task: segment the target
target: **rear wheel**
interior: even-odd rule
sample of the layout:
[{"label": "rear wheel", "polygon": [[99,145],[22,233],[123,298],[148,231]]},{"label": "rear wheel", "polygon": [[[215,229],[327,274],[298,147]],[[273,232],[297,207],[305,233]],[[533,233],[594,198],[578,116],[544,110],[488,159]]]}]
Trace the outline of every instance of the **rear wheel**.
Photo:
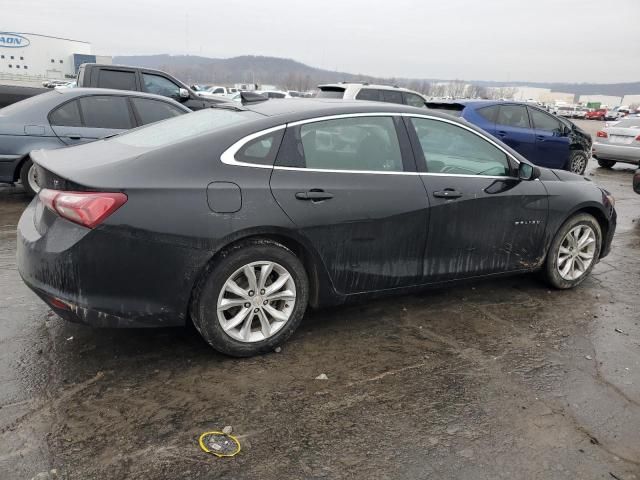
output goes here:
[{"label": "rear wheel", "polygon": [[37,182],[37,171],[35,166],[29,157],[22,165],[20,172],[20,177],[21,183],[25,191],[28,195],[32,197],[36,195],[40,190],[40,188]]},{"label": "rear wheel", "polygon": [[569,158],[569,170],[574,173],[582,175],[586,169],[588,158],[584,151],[579,150],[571,151]]},{"label": "rear wheel", "polygon": [[544,271],[547,281],[556,288],[563,289],[575,287],[583,281],[591,271],[599,258],[602,242],[602,236],[601,229],[596,219],[588,214],[577,214],[565,222],[555,235],[548,252]]},{"label": "rear wheel", "polygon": [[607,160],[599,159],[597,160],[600,167],[605,168],[612,168],[615,164],[616,162],[611,160]]},{"label": "rear wheel", "polygon": [[192,315],[194,324],[203,337],[214,349],[229,355],[243,357],[269,352],[289,338],[299,325],[306,309],[308,298],[308,278],[302,263],[290,250],[276,242],[265,240],[255,240],[239,244],[226,253],[195,291]]}]

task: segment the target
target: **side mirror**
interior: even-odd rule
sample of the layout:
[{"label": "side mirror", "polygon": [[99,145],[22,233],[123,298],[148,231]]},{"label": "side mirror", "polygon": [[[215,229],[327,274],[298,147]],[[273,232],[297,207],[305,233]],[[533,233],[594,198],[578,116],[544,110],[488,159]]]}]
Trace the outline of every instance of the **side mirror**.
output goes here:
[{"label": "side mirror", "polygon": [[520,163],[518,173],[520,180],[524,180],[529,181],[539,178],[541,174],[541,170],[536,166],[526,163]]},{"label": "side mirror", "polygon": [[179,90],[179,94],[178,95],[180,99],[186,99],[190,98],[190,94],[188,90],[184,88],[180,88]]}]

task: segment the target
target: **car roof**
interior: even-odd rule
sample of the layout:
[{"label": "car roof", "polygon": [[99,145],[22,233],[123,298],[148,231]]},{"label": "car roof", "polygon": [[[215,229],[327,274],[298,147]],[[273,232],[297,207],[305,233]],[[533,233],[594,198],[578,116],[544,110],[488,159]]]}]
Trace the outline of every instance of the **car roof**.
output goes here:
[{"label": "car roof", "polygon": [[110,95],[125,96],[132,96],[162,100],[171,102],[184,108],[184,106],[169,97],[144,92],[124,90],[100,88],[81,88],[54,89],[54,91],[63,95],[69,98],[73,97],[89,95],[105,95],[112,96]]},{"label": "car roof", "polygon": [[390,85],[368,83],[366,82],[340,82],[336,83],[331,83],[318,85],[318,88],[330,87],[335,88],[342,88],[346,89],[349,87],[361,87],[375,89],[389,90],[402,91],[411,93],[415,93],[421,95],[420,93],[410,89],[402,87]]}]

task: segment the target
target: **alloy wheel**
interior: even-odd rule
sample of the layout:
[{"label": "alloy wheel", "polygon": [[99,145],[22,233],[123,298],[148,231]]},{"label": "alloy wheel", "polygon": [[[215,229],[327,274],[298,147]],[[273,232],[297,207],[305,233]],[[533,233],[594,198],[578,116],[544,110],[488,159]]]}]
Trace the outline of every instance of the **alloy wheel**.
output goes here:
[{"label": "alloy wheel", "polygon": [[40,190],[40,186],[38,185],[37,178],[37,171],[36,166],[32,164],[29,169],[28,171],[27,178],[29,185],[29,186],[33,191],[33,192],[37,194]]},{"label": "alloy wheel", "polygon": [[560,245],[557,258],[557,266],[558,272],[563,279],[570,281],[576,280],[585,274],[593,262],[596,246],[596,235],[593,229],[587,225],[578,225],[568,232]]},{"label": "alloy wheel", "polygon": [[587,160],[586,156],[581,154],[575,154],[572,160],[570,169],[572,173],[582,174],[586,168],[586,164]]},{"label": "alloy wheel", "polygon": [[246,265],[238,269],[227,279],[222,288],[217,301],[217,317],[220,324],[225,333],[237,341],[248,343],[262,341],[273,336],[287,324],[294,310],[296,299],[296,289],[293,277],[285,268],[275,262],[265,261],[258,261]]}]

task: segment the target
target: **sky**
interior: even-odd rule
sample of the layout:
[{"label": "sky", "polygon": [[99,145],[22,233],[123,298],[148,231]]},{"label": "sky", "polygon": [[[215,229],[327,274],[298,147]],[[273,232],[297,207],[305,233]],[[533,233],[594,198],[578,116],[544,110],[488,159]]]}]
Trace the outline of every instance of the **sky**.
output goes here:
[{"label": "sky", "polygon": [[392,1],[364,0],[190,0],[186,2],[159,0],[0,0],[0,31],[36,33],[88,41],[96,54],[125,55],[169,53],[225,58],[248,54],[291,58],[315,67],[385,77],[433,78],[473,80],[612,83],[640,81],[640,0],[396,0]]}]

